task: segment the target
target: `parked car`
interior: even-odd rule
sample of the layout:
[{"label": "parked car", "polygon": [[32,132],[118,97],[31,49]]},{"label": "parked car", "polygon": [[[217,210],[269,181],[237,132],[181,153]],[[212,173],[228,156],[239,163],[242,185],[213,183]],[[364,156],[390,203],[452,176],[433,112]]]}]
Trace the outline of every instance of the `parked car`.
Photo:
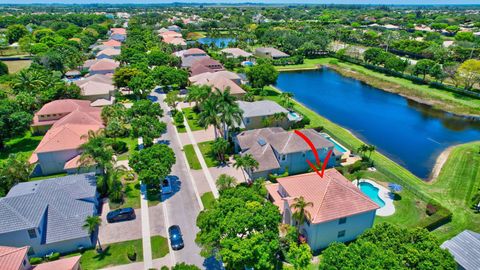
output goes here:
[{"label": "parked car", "polygon": [[136,218],[136,216],[133,208],[121,208],[109,212],[107,215],[107,221],[110,223],[115,222],[128,220],[132,220]]},{"label": "parked car", "polygon": [[167,176],[162,182],[162,194],[169,194],[173,192],[173,188],[172,185],[174,181],[173,180]]},{"label": "parked car", "polygon": [[169,227],[168,231],[170,240],[170,243],[173,250],[179,250],[183,248],[184,247],[184,243],[181,232],[180,228],[178,225],[174,225],[170,227]]}]

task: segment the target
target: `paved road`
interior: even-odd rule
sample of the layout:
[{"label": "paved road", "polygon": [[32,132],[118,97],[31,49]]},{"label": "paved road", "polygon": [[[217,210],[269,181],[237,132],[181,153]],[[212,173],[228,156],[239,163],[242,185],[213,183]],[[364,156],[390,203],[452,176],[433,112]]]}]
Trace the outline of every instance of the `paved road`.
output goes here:
[{"label": "paved road", "polygon": [[[172,148],[175,153],[177,159],[176,163],[172,168],[172,175],[177,177],[175,182],[173,195],[163,196],[164,201],[162,203],[163,213],[162,217],[150,215],[150,219],[155,219],[160,218],[164,219],[165,227],[173,225],[179,225],[182,231],[185,243],[185,247],[179,251],[172,251],[173,255],[171,257],[174,263],[183,262],[196,265],[204,269],[204,258],[200,256],[200,249],[194,241],[197,233],[199,230],[196,225],[196,218],[200,211],[201,207],[198,200],[198,193],[186,165],[186,161],[172,123],[170,116],[164,116],[162,120],[167,123],[167,132],[161,137],[159,142],[167,144]],[[151,95],[153,101],[158,102],[166,114],[168,110],[167,106],[162,101],[165,96],[154,92]]]}]

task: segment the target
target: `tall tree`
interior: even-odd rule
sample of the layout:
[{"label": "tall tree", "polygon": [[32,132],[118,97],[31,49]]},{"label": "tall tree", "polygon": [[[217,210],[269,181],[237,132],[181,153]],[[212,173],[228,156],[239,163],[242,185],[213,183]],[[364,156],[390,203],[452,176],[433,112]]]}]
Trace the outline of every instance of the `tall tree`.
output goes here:
[{"label": "tall tree", "polygon": [[25,182],[29,181],[32,171],[33,167],[28,161],[27,157],[19,154],[10,154],[7,159],[0,163],[0,197],[5,196],[12,187],[17,184],[21,182]]},{"label": "tall tree", "polygon": [[218,105],[215,99],[211,98],[204,101],[201,105],[201,111],[198,115],[198,124],[205,129],[207,129],[211,124],[214,128],[215,138],[219,137],[218,136],[218,128],[219,128],[221,124],[221,120],[218,113]]},{"label": "tall tree", "polygon": [[247,77],[252,87],[257,88],[263,88],[268,85],[273,84],[277,81],[279,73],[278,72],[271,64],[260,64],[255,66],[248,69],[246,73],[247,73]]},{"label": "tall tree", "polygon": [[5,142],[9,139],[19,136],[23,135],[29,128],[33,118],[32,114],[28,112],[20,110],[18,106],[15,103],[8,99],[1,99],[0,102],[0,150],[3,150],[5,146]]},{"label": "tall tree", "polygon": [[459,77],[463,82],[465,89],[469,89],[468,90],[472,89],[474,85],[480,83],[480,60],[470,59],[461,64],[458,68],[457,73],[457,77]]},{"label": "tall tree", "polygon": [[247,171],[247,175],[252,173],[254,169],[258,169],[259,165],[259,162],[250,154],[246,154],[242,156],[238,156],[235,158],[235,162],[233,166],[238,169],[239,168],[241,168],[245,181],[247,181],[245,174],[243,171]]},{"label": "tall tree", "polygon": [[175,164],[176,160],[175,155],[172,149],[166,145],[162,144],[156,144],[150,147],[134,153],[129,160],[129,165],[139,176],[139,180],[146,184],[155,188],[158,188],[160,185],[160,180],[163,180],[171,171],[171,167]]},{"label": "tall tree", "polygon": [[[102,223],[101,218],[98,216],[88,216],[85,220],[85,221],[82,227],[86,230],[87,230],[90,235],[92,235]],[[100,251],[102,251],[102,247],[99,238],[98,234],[97,236],[97,241],[99,248]]]},{"label": "tall tree", "polygon": [[99,167],[103,175],[108,174],[108,172],[113,166],[114,159],[113,158],[113,150],[110,141],[105,136],[104,130],[100,129],[101,130],[93,131],[91,130],[80,138],[88,140],[81,146],[82,153],[80,157],[80,161],[81,167],[89,167],[95,164]]},{"label": "tall tree", "polygon": [[306,269],[310,264],[312,257],[312,253],[310,248],[308,244],[305,243],[299,244],[292,242],[287,253],[287,260],[293,265],[295,270],[299,270]]}]

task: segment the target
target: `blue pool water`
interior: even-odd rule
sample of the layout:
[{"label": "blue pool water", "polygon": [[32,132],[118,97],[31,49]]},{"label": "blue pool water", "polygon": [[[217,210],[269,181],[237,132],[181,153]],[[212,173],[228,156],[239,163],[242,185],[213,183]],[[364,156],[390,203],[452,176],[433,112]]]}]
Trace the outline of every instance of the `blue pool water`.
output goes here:
[{"label": "blue pool water", "polygon": [[339,151],[343,153],[347,152],[347,150],[341,146],[330,137],[327,137],[325,138],[334,144],[334,148]]},{"label": "blue pool water", "polygon": [[204,37],[206,38],[202,38],[198,39],[198,42],[202,44],[215,44],[217,47],[222,48],[227,47],[230,43],[235,41],[236,40],[235,38],[227,37],[220,37],[216,38],[208,37]]},{"label": "blue pool water", "polygon": [[367,182],[361,182],[359,185],[361,191],[366,195],[378,205],[381,207],[382,207],[386,204],[385,203],[378,195],[379,189],[375,187],[371,184]]},{"label": "blue pool water", "polygon": [[375,145],[378,151],[388,156],[421,178],[428,178],[438,156],[441,152],[450,146],[473,141],[480,140],[480,121],[456,116],[443,112],[407,99],[401,96],[380,90],[353,79],[345,77],[329,69],[324,69],[313,71],[306,71],[284,72],[280,73],[276,86],[283,91],[292,92],[297,100],[321,115],[346,128],[367,143]]}]

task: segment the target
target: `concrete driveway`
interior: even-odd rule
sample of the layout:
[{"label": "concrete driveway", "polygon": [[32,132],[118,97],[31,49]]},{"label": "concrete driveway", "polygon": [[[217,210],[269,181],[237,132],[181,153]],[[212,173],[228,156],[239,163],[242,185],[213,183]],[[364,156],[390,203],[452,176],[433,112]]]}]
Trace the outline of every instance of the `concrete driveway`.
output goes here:
[{"label": "concrete driveway", "polygon": [[141,223],[141,216],[140,209],[135,209],[136,219],[127,221],[123,221],[114,223],[107,223],[106,215],[111,210],[106,199],[102,207],[102,224],[99,228],[99,239],[102,244],[106,244],[110,243],[121,242],[129,240],[133,240],[142,238]]}]

